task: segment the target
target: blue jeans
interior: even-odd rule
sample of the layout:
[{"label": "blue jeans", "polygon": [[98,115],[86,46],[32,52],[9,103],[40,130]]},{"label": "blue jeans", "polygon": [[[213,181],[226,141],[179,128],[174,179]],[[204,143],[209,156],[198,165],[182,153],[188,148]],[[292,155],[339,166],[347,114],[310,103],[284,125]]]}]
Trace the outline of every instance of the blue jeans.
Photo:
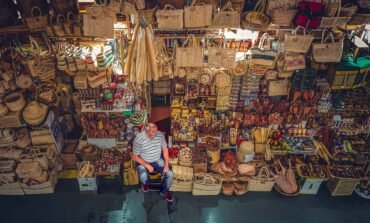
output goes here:
[{"label": "blue jeans", "polygon": [[[163,159],[161,159],[156,162],[149,163],[154,169],[155,172],[160,172],[163,174],[164,178],[163,182],[161,186],[160,191],[161,193],[166,194],[169,190],[171,186],[173,177],[173,172],[170,170],[166,173],[163,172],[164,166],[165,163]],[[149,174],[146,168],[142,165],[138,165],[138,172],[139,178],[142,184],[148,184],[148,180],[149,180],[148,174]]]}]

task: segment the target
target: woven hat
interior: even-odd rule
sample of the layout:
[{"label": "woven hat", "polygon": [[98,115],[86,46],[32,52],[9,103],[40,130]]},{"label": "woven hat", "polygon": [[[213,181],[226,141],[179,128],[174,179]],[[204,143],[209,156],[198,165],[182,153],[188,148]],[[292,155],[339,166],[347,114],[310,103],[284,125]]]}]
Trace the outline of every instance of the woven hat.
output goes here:
[{"label": "woven hat", "polygon": [[209,71],[206,70],[204,71],[200,74],[199,79],[200,84],[206,85],[211,84],[212,80],[213,80],[212,73]]},{"label": "woven hat", "polygon": [[233,74],[236,76],[240,76],[244,74],[248,71],[248,66],[249,66],[247,62],[243,61],[237,61],[235,66],[233,70]]},{"label": "woven hat", "polygon": [[230,76],[228,75],[222,71],[218,71],[216,74],[215,83],[217,87],[224,87],[229,86],[230,82]]},{"label": "woven hat", "polygon": [[5,104],[1,103],[0,106],[0,117],[1,117],[7,114],[9,110],[8,109],[8,108]]},{"label": "woven hat", "polygon": [[38,125],[42,123],[46,117],[48,113],[48,108],[46,105],[39,103],[35,101],[31,101],[33,102],[28,103],[24,110],[23,109],[22,115],[25,122],[31,125]]}]

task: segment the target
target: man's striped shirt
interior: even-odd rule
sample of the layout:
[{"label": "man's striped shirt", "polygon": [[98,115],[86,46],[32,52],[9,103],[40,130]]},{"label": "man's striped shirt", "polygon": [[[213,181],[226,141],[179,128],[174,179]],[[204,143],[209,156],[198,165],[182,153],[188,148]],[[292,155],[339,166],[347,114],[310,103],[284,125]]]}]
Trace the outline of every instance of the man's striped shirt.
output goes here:
[{"label": "man's striped shirt", "polygon": [[133,148],[133,152],[135,155],[139,155],[142,159],[148,163],[150,163],[158,161],[161,157],[161,155],[162,149],[167,148],[167,144],[163,133],[158,131],[153,137],[151,140],[147,138],[145,131],[143,131],[137,135],[134,141]]}]

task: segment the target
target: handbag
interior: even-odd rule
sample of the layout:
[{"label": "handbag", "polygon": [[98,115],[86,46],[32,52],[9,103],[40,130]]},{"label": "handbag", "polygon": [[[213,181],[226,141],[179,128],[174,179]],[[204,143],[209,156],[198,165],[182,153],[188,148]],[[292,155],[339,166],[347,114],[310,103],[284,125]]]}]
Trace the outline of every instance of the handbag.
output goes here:
[{"label": "handbag", "polygon": [[271,23],[280,27],[286,27],[290,26],[291,23],[296,14],[297,11],[295,5],[295,1],[287,1],[289,2],[283,1],[268,1],[268,5],[266,11],[271,18]]},{"label": "handbag", "polygon": [[95,4],[91,6],[86,9],[87,13],[83,15],[83,25],[84,35],[89,36],[99,37],[106,38],[113,38],[114,36],[114,23],[116,19],[116,15],[114,11],[109,7],[104,4],[100,5]]},{"label": "handbag", "polygon": [[41,48],[35,39],[31,36],[29,36],[29,38],[31,46],[31,52],[34,58],[34,60],[28,61],[27,62],[33,76],[37,76],[43,81],[49,80],[55,78],[55,64],[54,59],[51,55],[50,51],[42,51]]},{"label": "handbag", "polygon": [[289,54],[285,54],[284,63],[284,71],[292,71],[301,69],[305,69],[306,67],[305,59],[304,55],[300,54],[292,53],[287,53]]},{"label": "handbag", "polygon": [[158,28],[163,29],[183,29],[183,16],[184,10],[180,9],[177,9],[171,5],[167,4],[162,10],[157,10],[156,15],[158,24]]},{"label": "handbag", "polygon": [[47,156],[46,155],[46,154],[40,152],[39,150],[35,149],[29,149],[24,155],[23,153],[21,160],[20,158],[20,163],[37,162],[38,162],[42,169],[47,170],[49,166],[49,161]]},{"label": "handbag", "polygon": [[189,42],[187,47],[179,47],[175,49],[176,55],[176,67],[203,67],[203,62],[204,52],[203,48],[199,47],[197,43],[197,41],[194,35],[189,35],[186,40],[185,42]]},{"label": "handbag", "polygon": [[246,12],[245,14],[242,14],[241,28],[244,29],[248,29],[256,31],[262,31],[266,30],[270,23],[270,18],[264,14],[266,8],[267,2],[267,0],[258,0],[258,1],[253,11]]},{"label": "handbag", "polygon": [[[31,31],[38,31],[44,29],[48,26],[48,21],[47,16],[42,16],[42,14],[41,9],[35,6],[31,10],[31,15],[33,16],[25,19],[28,27],[29,27]],[[38,16],[34,13],[36,13],[37,10],[38,12]]]},{"label": "handbag", "polygon": [[185,6],[184,9],[184,24],[186,28],[194,28],[205,27],[211,25],[212,21],[212,12],[213,8],[212,5],[208,4],[200,3],[196,3],[196,0],[193,0],[190,6]]},{"label": "handbag", "polygon": [[324,7],[321,2],[307,1],[304,0],[298,3],[298,12],[294,20],[294,24],[297,26],[302,26],[306,28],[314,29],[320,26],[321,19],[324,13]]},{"label": "handbag", "polygon": [[174,177],[174,178],[171,185],[170,190],[170,191],[177,192],[191,192],[192,190],[193,185],[193,181],[192,180],[188,180],[185,178],[181,176],[177,176],[179,177]]},{"label": "handbag", "polygon": [[194,183],[193,181],[192,195],[196,196],[203,195],[217,195],[221,192],[222,182],[221,176],[217,174],[214,174],[202,173],[196,176],[195,175]]},{"label": "handbag", "polygon": [[[313,46],[313,58],[316,62],[323,63],[335,62],[335,63],[339,62],[342,56],[343,46],[343,41],[342,39],[337,42],[334,41],[334,38],[332,32],[331,34],[330,32],[328,37],[324,38],[326,30],[325,28],[322,33],[322,38],[321,43],[314,43]],[[331,43],[326,43],[326,42],[329,37],[331,38]]]},{"label": "handbag", "polygon": [[[274,69],[276,63],[277,51],[276,51],[272,49],[271,48],[270,36],[266,33],[265,32],[262,36],[258,47],[253,47],[251,50],[252,55],[251,56],[251,63],[255,65],[258,65],[263,66],[268,69]],[[265,40],[267,42],[267,46],[265,49],[264,43],[265,45]]]},{"label": "handbag", "polygon": [[236,57],[236,53],[234,49],[228,48],[223,48],[227,46],[225,39],[223,39],[220,44],[219,47],[212,47],[208,48],[208,67],[216,68],[220,68],[233,69],[235,65]]},{"label": "handbag", "polygon": [[321,28],[327,28],[332,27],[330,28],[335,28],[339,27],[344,28],[351,18],[352,17],[340,17],[341,7],[341,1],[338,1],[338,6],[339,4],[337,11],[337,15],[334,17],[322,17],[322,19],[320,25]]},{"label": "handbag", "polygon": [[289,80],[285,79],[281,80],[269,80],[268,83],[268,95],[271,96],[287,96],[289,93]]},{"label": "handbag", "polygon": [[297,4],[297,2],[296,1],[288,0],[268,0],[268,2],[266,8],[266,14],[270,16],[272,16],[274,10],[285,9],[289,9],[296,8]]},{"label": "handbag", "polygon": [[[312,35],[306,35],[306,30],[304,27],[300,26],[299,26],[293,31],[293,35],[286,34],[284,40],[284,49],[286,52],[305,53],[308,51],[314,38]],[[297,31],[302,28],[304,32],[303,35],[297,35]]]},{"label": "handbag", "polygon": [[275,183],[275,179],[274,178],[270,173],[269,169],[266,167],[262,167],[259,171],[258,175],[256,176],[251,177],[251,178],[248,183],[248,190],[251,191],[256,191],[267,192],[271,191]]},{"label": "handbag", "polygon": [[170,78],[174,78],[173,63],[174,59],[172,54],[171,56],[164,43],[163,39],[160,39],[160,38],[155,41],[155,48],[157,61],[158,67],[158,71],[159,77],[167,76]]},{"label": "handbag", "polygon": [[227,2],[224,6],[220,11],[215,13],[214,18],[211,25],[212,28],[239,28],[240,26],[240,14],[236,11],[233,8],[231,2]]},{"label": "handbag", "polygon": [[66,20],[63,14],[60,14],[56,17],[56,21],[54,25],[53,22],[53,16],[51,16],[50,21],[52,25],[54,32],[55,35],[59,37],[61,37],[65,36],[64,27],[63,23],[64,24]]}]

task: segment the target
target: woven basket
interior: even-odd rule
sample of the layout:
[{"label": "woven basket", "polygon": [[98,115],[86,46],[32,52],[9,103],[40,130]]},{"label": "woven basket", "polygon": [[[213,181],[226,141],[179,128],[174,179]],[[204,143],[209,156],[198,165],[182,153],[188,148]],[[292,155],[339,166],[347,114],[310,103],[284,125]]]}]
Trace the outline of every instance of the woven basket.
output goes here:
[{"label": "woven basket", "polygon": [[16,172],[19,178],[32,178],[39,177],[41,176],[43,171],[39,163],[37,162],[26,162],[24,163],[19,163],[17,166]]},{"label": "woven basket", "polygon": [[196,3],[196,0],[193,0],[191,5],[189,6],[185,6],[184,9],[184,24],[186,28],[194,28],[205,27],[211,25],[212,21],[212,14],[213,6],[209,4],[200,3]]},{"label": "woven basket", "polygon": [[291,22],[295,16],[297,11],[295,10],[288,10],[276,9],[272,11],[271,16],[271,23],[280,27],[286,27],[290,26]]},{"label": "woven basket", "polygon": [[[343,40],[341,40],[337,42],[334,41],[334,38],[332,33],[330,33],[328,37],[324,39],[325,31],[325,29],[322,34],[322,38],[321,43],[319,43],[313,44],[313,58],[316,62],[323,63],[328,63],[332,62],[336,63],[340,62],[341,56],[342,58],[343,46]],[[330,36],[331,40],[331,43],[325,43],[326,41]]]},{"label": "woven basket", "polygon": [[101,74],[91,76],[89,75],[87,76],[89,85],[92,88],[96,88],[100,86],[108,81],[107,76],[105,73],[101,73]]},{"label": "woven basket", "polygon": [[174,178],[171,185],[170,190],[170,191],[177,192],[191,192],[192,190],[193,185],[193,181],[191,180],[187,180],[184,178],[180,176],[181,177],[174,177]]},{"label": "woven basket", "polygon": [[241,19],[241,28],[244,29],[248,29],[257,31],[261,31],[266,30],[270,23],[270,18],[264,14],[266,6],[267,1],[265,0],[259,0],[256,5],[254,9],[254,11],[250,11],[242,14]]},{"label": "woven basket", "polygon": [[193,172],[193,168],[189,167],[176,165],[172,165],[172,171],[175,179],[176,178],[180,178],[184,180],[191,181],[193,180],[193,176],[194,176]]},{"label": "woven basket", "polygon": [[216,68],[220,68],[233,69],[235,65],[236,56],[236,52],[235,49],[228,48],[224,48],[222,47],[227,45],[226,44],[225,40],[223,40],[219,47],[212,47],[208,48],[208,66],[211,67]]},{"label": "woven basket", "polygon": [[222,180],[220,175],[214,174],[213,174],[202,173],[197,176],[195,176],[195,179],[193,184],[192,195],[198,196],[199,195],[216,195],[220,194],[222,185]]},{"label": "woven basket", "polygon": [[182,29],[183,27],[183,10],[174,8],[172,5],[166,5],[163,10],[157,10],[156,15],[158,24],[158,28],[163,29]]},{"label": "woven basket", "polygon": [[290,84],[289,80],[285,79],[283,80],[269,80],[268,85],[268,95],[271,96],[285,96],[289,94],[289,84]]},{"label": "woven basket", "polygon": [[78,72],[74,80],[74,85],[76,89],[86,89],[88,88],[87,73],[83,72]]},{"label": "woven basket", "polygon": [[[25,19],[28,27],[29,27],[31,31],[38,31],[44,29],[48,26],[48,20],[47,16],[42,16],[42,14],[41,9],[37,7],[33,7],[31,10],[31,15],[33,16]],[[36,11],[38,11],[39,16],[36,16]]]},{"label": "woven basket", "polygon": [[227,2],[225,5],[219,12],[215,13],[214,18],[212,22],[211,27],[216,28],[239,28],[240,26],[240,14],[236,11],[233,8],[231,2]]},{"label": "woven basket", "polygon": [[358,8],[358,6],[356,5],[354,5],[350,3],[345,5],[340,9],[340,13],[339,16],[342,17],[351,17],[357,12]]},{"label": "woven basket", "polygon": [[9,94],[9,95],[5,97],[5,103],[11,112],[12,111],[19,111],[23,109],[26,104],[23,94],[19,93],[16,92],[16,93]]},{"label": "woven basket", "polygon": [[192,166],[192,152],[190,148],[186,147],[185,148],[181,148],[179,152],[179,164],[183,166]]},{"label": "woven basket", "polygon": [[147,22],[151,24],[155,24],[156,22],[155,13],[157,8],[152,8],[154,9],[150,9],[142,10],[142,16]]},{"label": "woven basket", "polygon": [[[308,51],[314,38],[312,35],[306,35],[306,31],[304,27],[299,26],[294,30],[293,35],[286,34],[284,40],[284,49],[286,52],[305,53]],[[297,35],[297,31],[300,29],[303,29],[304,33],[303,35]]]},{"label": "woven basket", "polygon": [[271,176],[269,171],[267,167],[262,167],[259,172],[257,176],[252,177],[249,181],[248,186],[248,191],[256,191],[267,192],[271,191],[274,186],[275,182],[275,181],[274,177]]},{"label": "woven basket", "polygon": [[176,48],[176,67],[203,67],[203,60],[204,52],[203,48],[199,47],[199,45],[194,35],[189,35],[186,40],[185,42],[190,42],[188,46],[186,47],[180,47]]},{"label": "woven basket", "polygon": [[29,132],[27,129],[21,129],[16,132],[16,143],[17,147],[21,148],[25,148],[31,145],[31,140]]}]

